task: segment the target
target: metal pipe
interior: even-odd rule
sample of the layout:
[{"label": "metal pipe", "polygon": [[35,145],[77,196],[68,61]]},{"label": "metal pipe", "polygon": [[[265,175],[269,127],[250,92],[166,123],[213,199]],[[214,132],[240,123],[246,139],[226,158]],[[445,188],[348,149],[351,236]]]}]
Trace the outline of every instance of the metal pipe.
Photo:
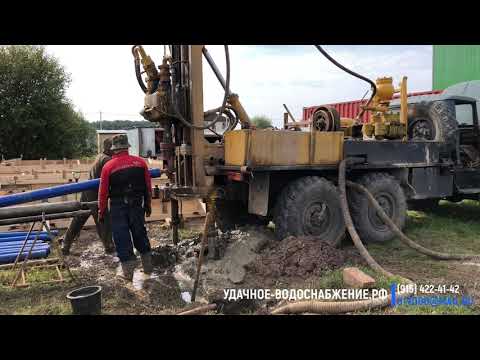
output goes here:
[{"label": "metal pipe", "polygon": [[[50,214],[44,216],[45,220],[53,220],[83,216],[90,215],[92,211],[86,210],[82,210],[80,211],[76,211],[72,212],[55,214]],[[32,216],[30,217],[26,217],[0,220],[0,226],[16,224],[27,223],[34,221],[42,221],[42,216]]]},{"label": "metal pipe", "polygon": [[51,203],[46,203],[23,206],[14,207],[10,208],[4,208],[0,209],[0,219],[5,219],[21,217],[40,215],[43,213],[48,214],[63,212],[77,211],[81,209],[81,203],[78,201],[67,201],[69,202]]},{"label": "metal pipe", "polygon": [[[23,245],[20,251],[20,253],[23,252],[24,249],[27,243],[29,237],[31,233],[34,228],[36,222],[34,221],[33,221],[28,233],[27,233],[24,242],[23,240]],[[18,255],[15,260],[13,267],[14,270],[20,258],[20,256]],[[40,235],[41,234],[37,233],[33,242],[34,245],[36,240]]]},{"label": "metal pipe", "polygon": [[283,104],[283,105],[289,116],[293,121],[295,123],[296,123],[296,119],[294,118],[292,114],[288,108],[286,104]]},{"label": "metal pipe", "polygon": [[[83,192],[89,190],[94,190],[98,188],[101,179],[94,179],[77,183],[73,183],[47,188],[0,197],[0,208],[10,206],[57,197],[70,194]],[[162,172],[160,169],[150,169],[150,174],[152,178],[157,178],[161,176]]]}]

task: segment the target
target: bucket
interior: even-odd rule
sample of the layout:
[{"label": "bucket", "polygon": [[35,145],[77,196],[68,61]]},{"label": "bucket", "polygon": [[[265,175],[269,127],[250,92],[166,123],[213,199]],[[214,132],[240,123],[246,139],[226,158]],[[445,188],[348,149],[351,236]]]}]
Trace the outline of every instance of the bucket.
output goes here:
[{"label": "bucket", "polygon": [[73,291],[67,294],[67,299],[70,300],[74,316],[75,315],[101,315],[101,294],[102,288],[99,286],[88,286]]}]

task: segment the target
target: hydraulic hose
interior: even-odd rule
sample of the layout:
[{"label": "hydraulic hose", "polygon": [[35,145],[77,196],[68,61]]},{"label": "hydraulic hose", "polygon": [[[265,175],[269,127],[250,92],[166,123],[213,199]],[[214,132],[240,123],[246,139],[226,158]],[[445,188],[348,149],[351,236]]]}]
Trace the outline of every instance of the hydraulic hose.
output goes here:
[{"label": "hydraulic hose", "polygon": [[340,203],[346,226],[349,233],[355,246],[365,260],[371,268],[389,278],[394,276],[394,275],[381,267],[369,253],[363,244],[354,226],[352,218],[349,209],[346,190],[346,168],[348,164],[355,163],[363,163],[365,159],[357,158],[347,158],[340,163],[339,170],[338,183],[340,191]]},{"label": "hydraulic hose", "polygon": [[375,209],[377,213],[384,223],[388,225],[393,232],[399,237],[402,242],[411,248],[414,249],[423,254],[439,260],[480,260],[480,254],[454,254],[438,252],[424,247],[421,245],[415,242],[405,235],[388,216],[370,192],[363,186],[357,183],[347,181],[347,186],[348,186],[364,194]]},{"label": "hydraulic hose", "polygon": [[132,53],[134,57],[135,74],[136,74],[137,81],[140,87],[144,93],[147,93],[147,88],[143,81],[142,76],[141,78],[140,58],[137,52],[137,45],[132,46]]},{"label": "hydraulic hose", "polygon": [[[357,78],[358,78],[370,84],[372,89],[372,94],[366,105],[367,108],[373,100],[377,92],[377,88],[375,82],[374,82],[366,77],[359,74],[347,68],[338,62],[334,59],[319,45],[315,45],[315,46],[319,51],[322,54],[331,62],[336,66],[342,70]],[[357,115],[356,119],[360,119],[363,115],[365,111],[363,108],[362,111]]]},{"label": "hydraulic hose", "polygon": [[173,108],[175,115],[169,115],[176,118],[179,120],[187,127],[199,130],[203,130],[210,129],[214,125],[220,121],[224,112],[224,111],[227,106],[228,98],[230,94],[230,58],[228,45],[224,45],[225,52],[226,66],[226,83],[224,97],[223,102],[216,119],[211,121],[211,122],[204,126],[197,126],[190,123],[182,116],[177,107],[175,102]]}]

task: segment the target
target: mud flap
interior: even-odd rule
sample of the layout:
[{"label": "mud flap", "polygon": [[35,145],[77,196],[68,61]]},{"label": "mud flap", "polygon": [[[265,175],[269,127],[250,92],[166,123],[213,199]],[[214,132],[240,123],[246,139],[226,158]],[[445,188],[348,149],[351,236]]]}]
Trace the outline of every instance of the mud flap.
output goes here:
[{"label": "mud flap", "polygon": [[262,216],[267,216],[268,212],[269,195],[270,173],[268,172],[262,172],[254,175],[251,179],[249,183],[249,188],[248,211],[250,214],[254,214]]}]

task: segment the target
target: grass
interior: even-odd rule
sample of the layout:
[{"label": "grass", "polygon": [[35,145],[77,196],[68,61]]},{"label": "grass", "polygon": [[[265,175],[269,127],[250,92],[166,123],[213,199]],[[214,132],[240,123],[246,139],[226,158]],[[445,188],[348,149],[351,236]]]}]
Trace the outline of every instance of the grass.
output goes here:
[{"label": "grass", "polygon": [[[442,201],[440,207],[433,212],[428,213],[417,211],[409,211],[407,222],[404,232],[412,239],[425,247],[438,251],[450,253],[463,253],[476,254],[480,253],[480,243],[478,234],[480,233],[480,206],[478,202],[467,200],[457,204]],[[418,284],[456,284],[463,285],[464,289],[471,290],[478,274],[475,270],[459,272],[457,263],[436,260],[421,254],[405,245],[397,238],[386,244],[368,244],[368,249],[370,253],[377,262],[391,272],[411,279]],[[442,305],[438,306],[411,306],[405,305],[379,310],[373,310],[365,313],[410,314],[418,315],[427,314],[452,314],[459,315],[480,314],[480,307],[475,304],[471,307]],[[315,284],[320,288],[343,288],[341,269],[328,273]],[[365,266],[354,265],[377,280],[375,287],[389,289],[392,282],[402,282],[400,277],[389,279],[376,273],[371,269]]]},{"label": "grass", "polygon": [[65,297],[67,292],[68,284],[43,284],[41,285],[33,285],[27,288],[18,288],[0,287],[0,302],[2,305],[0,308],[0,314],[21,315],[64,315],[71,314],[71,308],[69,302]]}]

